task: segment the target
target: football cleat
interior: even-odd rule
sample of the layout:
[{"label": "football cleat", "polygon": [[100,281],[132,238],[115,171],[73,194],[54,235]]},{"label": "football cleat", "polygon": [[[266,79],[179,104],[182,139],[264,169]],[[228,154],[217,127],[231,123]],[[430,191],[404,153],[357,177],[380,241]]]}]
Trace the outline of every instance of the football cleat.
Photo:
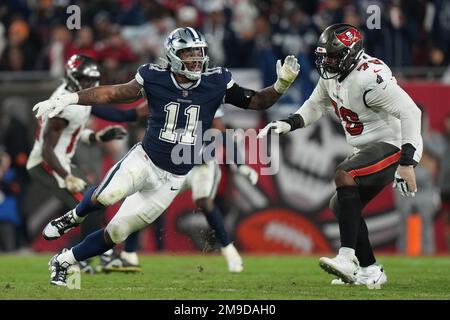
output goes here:
[{"label": "football cleat", "polygon": [[88,274],[93,274],[95,273],[95,269],[94,268],[89,262],[85,261],[81,261],[77,263],[79,264],[78,265],[81,273]]},{"label": "football cleat", "polygon": [[74,213],[75,208],[68,212],[62,216],[51,221],[46,225],[42,233],[45,240],[53,240],[57,239],[66,233],[79,225],[84,219],[84,217],[79,217],[75,218]]},{"label": "football cleat", "polygon": [[319,266],[325,271],[331,274],[338,276],[343,282],[348,283],[355,283],[357,279],[356,276],[359,270],[359,264],[358,260],[355,255],[350,257],[338,254],[335,258],[320,257],[319,262]]},{"label": "football cleat", "polygon": [[[52,285],[63,286],[67,286],[66,280],[68,272],[69,265],[64,265],[58,262],[57,258],[60,254],[55,254],[50,260],[48,264],[49,268],[51,272],[50,278],[50,282]],[[64,252],[65,248],[62,252]]]},{"label": "football cleat", "polygon": [[[387,284],[387,276],[382,266],[380,265],[373,265],[366,268],[361,268],[359,272],[357,273],[356,277],[356,281],[351,284],[358,285],[366,285],[370,289],[380,289],[382,285]],[[332,285],[342,285],[346,283],[340,279],[333,279],[331,282]]]},{"label": "football cleat", "polygon": [[229,272],[231,272],[238,273],[243,271],[243,263],[242,259],[234,245],[231,243],[226,246],[227,247],[222,247],[221,250],[222,255],[224,256],[227,262]]},{"label": "football cleat", "polygon": [[104,253],[100,257],[100,265],[96,266],[96,271],[99,272],[109,273],[110,272],[116,272],[133,273],[142,272],[142,268],[139,264],[133,263],[117,254]]}]

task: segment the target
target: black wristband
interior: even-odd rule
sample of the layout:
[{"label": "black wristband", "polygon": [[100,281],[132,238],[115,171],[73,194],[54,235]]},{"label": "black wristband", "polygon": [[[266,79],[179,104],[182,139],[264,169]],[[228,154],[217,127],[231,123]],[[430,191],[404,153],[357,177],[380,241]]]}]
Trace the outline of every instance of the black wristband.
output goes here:
[{"label": "black wristband", "polygon": [[408,143],[407,143],[403,145],[402,144],[401,156],[400,154],[399,164],[404,166],[407,165],[417,165],[417,162],[412,158],[414,158],[414,154],[416,150],[416,148],[414,148],[412,144]]},{"label": "black wristband", "polygon": [[295,113],[291,115],[286,119],[279,120],[288,123],[291,127],[291,131],[304,127],[304,120],[301,115]]}]

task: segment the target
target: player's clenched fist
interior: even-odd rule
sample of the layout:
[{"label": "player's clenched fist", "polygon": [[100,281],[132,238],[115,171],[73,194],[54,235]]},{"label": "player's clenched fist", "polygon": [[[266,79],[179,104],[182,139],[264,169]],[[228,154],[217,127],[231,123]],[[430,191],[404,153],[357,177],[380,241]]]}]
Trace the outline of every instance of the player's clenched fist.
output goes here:
[{"label": "player's clenched fist", "polygon": [[291,131],[291,125],[286,122],[282,120],[277,120],[279,121],[273,121],[268,124],[261,130],[260,131],[258,135],[258,138],[262,139],[263,138],[269,134],[269,132],[272,132],[276,134],[285,134]]},{"label": "player's clenched fist", "polygon": [[290,55],[286,57],[283,65],[281,64],[281,60],[278,60],[276,65],[277,79],[274,85],[274,89],[280,94],[284,94],[295,80],[300,70],[300,66],[298,62],[296,56]]},{"label": "player's clenched fist", "polygon": [[72,104],[76,104],[78,101],[78,95],[75,93],[68,94],[59,96],[37,103],[33,108],[33,112],[36,112],[36,118],[43,117],[53,117],[60,113],[65,107]]}]

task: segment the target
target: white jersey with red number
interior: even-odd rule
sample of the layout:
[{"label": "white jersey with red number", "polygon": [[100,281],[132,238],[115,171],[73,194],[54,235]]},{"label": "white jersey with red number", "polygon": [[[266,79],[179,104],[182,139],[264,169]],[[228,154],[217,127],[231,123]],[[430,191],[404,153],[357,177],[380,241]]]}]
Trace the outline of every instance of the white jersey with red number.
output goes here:
[{"label": "white jersey with red number", "polygon": [[300,114],[304,120],[306,126],[316,121],[324,114],[328,112],[334,112],[340,119],[346,135],[347,142],[357,149],[376,142],[384,142],[392,144],[400,148],[403,144],[410,143],[416,148],[414,160],[419,161],[422,153],[422,139],[420,133],[420,111],[408,94],[401,89],[388,66],[381,61],[364,53],[357,66],[340,82],[338,78],[325,80],[321,78],[311,96],[296,113]]},{"label": "white jersey with red number", "polygon": [[[63,111],[56,117],[65,119],[68,123],[67,127],[63,130],[59,139],[54,149],[56,155],[63,168],[68,172],[71,173],[71,161],[76,149],[79,138],[89,119],[91,111],[91,106],[77,105],[69,105],[63,109]],[[48,118],[39,118],[35,142],[27,163],[27,170],[37,165],[42,163],[43,167],[53,175],[54,175],[60,187],[64,189],[65,185],[64,180],[45,163],[42,156],[43,146],[43,138],[46,126],[48,122]],[[62,83],[54,92],[50,98],[57,96],[70,93],[66,88],[66,84]]]}]

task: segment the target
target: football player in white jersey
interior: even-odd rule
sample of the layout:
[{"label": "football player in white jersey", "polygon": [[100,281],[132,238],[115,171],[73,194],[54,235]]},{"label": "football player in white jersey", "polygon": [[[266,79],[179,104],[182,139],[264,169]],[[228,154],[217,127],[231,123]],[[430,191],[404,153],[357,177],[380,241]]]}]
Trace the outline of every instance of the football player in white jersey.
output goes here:
[{"label": "football player in white jersey", "polygon": [[293,114],[286,119],[272,122],[262,129],[259,136],[263,137],[269,133],[282,134],[307,126],[316,121],[327,112],[334,112],[340,120],[345,131],[347,142],[354,147],[354,153],[338,166],[335,173],[336,192],[329,204],[338,219],[341,244],[338,255],[332,259],[324,257],[320,258],[319,265],[326,271],[339,277],[331,283],[365,284],[370,287],[378,287],[388,281],[381,265],[377,264],[369,240],[367,226],[361,214],[363,207],[386,186],[394,181],[394,184],[404,196],[413,196],[417,190],[414,171],[414,166],[419,162],[422,153],[421,120],[421,112],[410,97],[397,83],[389,68],[380,60],[370,56],[364,52],[362,36],[356,27],[346,24],[334,24],[325,29],[318,40],[316,65],[321,77],[310,98]]},{"label": "football player in white jersey", "polygon": [[[215,161],[211,160],[206,163],[196,165],[188,174],[182,187],[180,192],[190,189],[192,189],[192,199],[198,208],[205,216],[209,225],[214,232],[221,246],[221,252],[227,262],[229,272],[241,272],[243,269],[243,261],[236,248],[232,242],[225,228],[222,214],[219,208],[215,205],[214,200],[221,177],[221,170],[219,166]],[[131,234],[125,242],[124,250],[118,254],[112,255],[102,255],[101,260],[100,271],[109,272],[113,271],[122,272],[137,272],[141,271],[137,254],[138,244],[138,234]],[[103,119],[115,122],[132,122],[142,119],[146,119],[149,115],[149,110],[146,103],[144,103],[135,108],[126,110],[107,107],[92,107],[92,114]],[[244,164],[233,164],[231,167],[233,171],[240,174],[248,179],[253,186],[258,182],[258,173],[252,168]],[[221,119],[223,112],[222,108],[218,108],[213,121],[212,128],[225,132],[225,126]]]},{"label": "football player in white jersey", "polygon": [[[27,168],[33,179],[46,188],[69,208],[75,206],[83,197],[82,192],[86,186],[84,175],[77,167],[71,163],[76,150],[79,139],[86,143],[103,142],[123,138],[126,132],[121,126],[111,126],[97,132],[85,128],[91,113],[91,106],[70,105],[53,118],[45,117],[39,118],[35,142],[27,163]],[[63,82],[54,92],[51,97],[74,92],[86,88],[98,86],[100,75],[97,65],[91,58],[79,55],[73,55],[66,64],[66,77]],[[82,237],[99,228],[99,215],[93,215],[90,219],[82,225]],[[83,262],[79,264],[83,271],[92,272],[92,267]]]}]

